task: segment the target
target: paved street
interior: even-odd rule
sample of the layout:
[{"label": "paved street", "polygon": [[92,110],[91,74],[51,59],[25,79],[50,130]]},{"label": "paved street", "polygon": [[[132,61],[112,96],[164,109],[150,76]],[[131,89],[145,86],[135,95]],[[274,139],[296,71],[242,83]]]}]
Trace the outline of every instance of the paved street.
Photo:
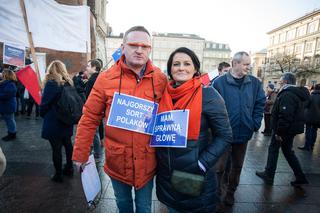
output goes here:
[{"label": "paved street", "polygon": [[[54,171],[51,159],[51,150],[48,142],[40,138],[42,120],[28,119],[24,117],[17,117],[18,140],[8,142],[0,141],[0,145],[5,153],[8,162],[6,171],[3,177],[0,178],[0,213],[22,213],[29,212],[35,213],[39,212],[54,213],[74,213],[90,212],[86,208],[86,201],[82,190],[79,173],[72,178],[66,178],[63,184],[54,183],[50,181],[50,176]],[[313,213],[320,212],[320,150],[319,137],[313,153],[299,150],[295,148],[302,144],[304,135],[300,135],[296,137],[294,146],[295,150],[310,183],[308,186],[301,188],[295,188],[290,185],[290,181],[294,179],[293,174],[281,152],[279,159],[277,172],[273,186],[265,185],[262,180],[255,176],[255,170],[263,170],[266,160],[269,141],[270,137],[264,137],[261,133],[256,133],[249,144],[239,187],[236,193],[236,202],[233,208],[228,210],[228,212],[242,212],[246,213],[251,212],[294,212]],[[97,208],[90,211],[97,213],[115,213],[117,210],[110,180],[106,174],[102,171],[102,163],[99,164],[100,176],[103,184],[103,188],[100,202]],[[163,212],[167,212],[165,207],[160,204],[154,192],[153,197],[153,212],[158,213]],[[0,120],[0,137],[6,135],[6,130],[4,122]]]}]

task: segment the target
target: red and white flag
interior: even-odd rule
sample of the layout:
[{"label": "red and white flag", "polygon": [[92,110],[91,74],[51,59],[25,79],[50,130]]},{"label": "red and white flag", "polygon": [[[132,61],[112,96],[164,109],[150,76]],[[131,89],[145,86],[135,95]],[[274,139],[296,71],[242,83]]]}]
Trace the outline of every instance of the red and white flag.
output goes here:
[{"label": "red and white flag", "polygon": [[39,88],[38,80],[37,76],[35,72],[30,66],[26,66],[26,67],[18,71],[16,74],[17,77],[25,87],[38,105],[40,105],[41,99],[40,86]]}]

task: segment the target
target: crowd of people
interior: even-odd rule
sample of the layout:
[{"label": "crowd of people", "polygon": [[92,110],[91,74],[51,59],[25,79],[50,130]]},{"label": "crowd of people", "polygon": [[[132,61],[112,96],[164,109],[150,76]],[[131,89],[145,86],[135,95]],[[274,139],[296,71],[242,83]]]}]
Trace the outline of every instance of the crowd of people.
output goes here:
[{"label": "crowd of people", "polygon": [[[134,212],[134,205],[137,213],[151,213],[152,193],[155,175],[156,191],[159,201],[167,206],[170,213],[185,212],[223,212],[226,205],[231,207],[234,203],[234,194],[237,189],[246,153],[247,145],[253,134],[259,130],[263,117],[265,123],[263,133],[266,137],[272,136],[268,152],[267,164],[264,171],[257,171],[256,175],[267,183],[272,184],[276,171],[278,157],[280,147],[296,178],[291,183],[294,187],[309,183],[293,150],[293,140],[296,135],[304,132],[304,127],[306,123],[305,145],[298,148],[308,151],[312,150],[316,141],[317,130],[320,125],[320,84],[315,85],[311,93],[304,87],[297,87],[295,76],[289,72],[282,75],[279,88],[270,82],[264,92],[261,81],[250,74],[251,62],[249,54],[245,52],[239,52],[234,55],[230,64],[225,61],[218,66],[219,74],[209,85],[204,85],[200,74],[200,62],[196,54],[189,48],[181,47],[172,52],[167,63],[168,78],[159,68],[154,66],[149,58],[152,46],[149,31],[140,25],[131,28],[125,33],[121,47],[123,54],[118,62],[109,69],[102,72],[103,63],[99,58],[88,61],[86,70],[71,77],[62,61],[56,60],[51,62],[47,69],[43,84],[42,101],[35,115],[43,117],[42,138],[48,140],[52,149],[52,158],[55,170],[51,180],[55,182],[63,182],[64,176],[72,177],[74,172],[74,164],[79,171],[84,166],[92,152],[98,163],[105,151],[104,171],[110,176],[119,213]],[[165,147],[154,148],[149,146],[151,135],[112,126],[105,123],[110,116],[114,95],[123,93],[159,105],[158,113],[181,111],[188,111],[188,125],[185,148]],[[1,139],[5,141],[15,140],[17,131],[14,116],[18,113],[24,113],[22,105],[26,96],[23,86],[15,84],[17,80],[13,71],[3,70],[0,85],[0,113],[6,124],[9,134]],[[78,124],[74,144],[71,139],[74,125],[61,122],[57,117],[55,107],[65,85],[74,87],[85,104]],[[66,164],[62,162],[62,146],[65,150]],[[34,102],[30,101],[28,109],[32,108]],[[22,108],[18,112],[17,102]],[[134,188],[135,197],[131,196]]]}]

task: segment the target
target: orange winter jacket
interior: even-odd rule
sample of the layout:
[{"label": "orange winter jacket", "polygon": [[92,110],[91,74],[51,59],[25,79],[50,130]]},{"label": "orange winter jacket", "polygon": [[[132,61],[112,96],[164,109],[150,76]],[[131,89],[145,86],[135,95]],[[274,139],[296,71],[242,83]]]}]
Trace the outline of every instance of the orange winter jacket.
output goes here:
[{"label": "orange winter jacket", "polygon": [[[105,111],[105,121],[107,121],[110,110],[114,92],[119,92],[126,94],[153,101],[159,102],[167,82],[167,78],[157,67],[153,66],[150,60],[147,63],[144,75],[139,81],[137,75],[124,64],[124,55],[120,60],[107,71],[100,73],[83,108],[83,114],[78,124],[73,153],[73,160],[80,162],[87,162],[93,137]],[[141,188],[155,175],[156,169],[156,158],[154,148],[149,147],[150,136],[145,134],[130,131],[105,125],[105,130],[106,134],[105,141],[105,161],[104,170],[109,176],[122,182],[133,186],[137,189]],[[122,72],[121,81],[120,86],[120,75]]]}]

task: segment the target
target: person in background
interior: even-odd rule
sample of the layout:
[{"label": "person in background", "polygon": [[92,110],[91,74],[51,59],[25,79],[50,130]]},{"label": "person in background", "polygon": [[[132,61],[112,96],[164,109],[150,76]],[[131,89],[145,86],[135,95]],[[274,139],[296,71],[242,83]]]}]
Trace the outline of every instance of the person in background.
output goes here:
[{"label": "person in background", "polygon": [[4,141],[8,141],[15,140],[16,138],[16,134],[17,130],[16,129],[15,114],[17,106],[16,98],[16,94],[17,90],[16,85],[17,78],[14,72],[8,69],[4,69],[0,82],[0,112],[1,118],[5,121],[7,129],[8,134],[1,139]]},{"label": "person in background", "polygon": [[29,94],[29,98],[27,100],[27,118],[30,118],[32,114],[33,108],[34,104],[35,106],[35,110],[36,118],[38,118],[40,113],[39,105],[37,104],[29,92],[28,96]]},{"label": "person in background", "polygon": [[[121,47],[123,54],[118,62],[107,71],[100,73],[83,108],[83,114],[77,127],[77,132],[74,146],[73,159],[78,168],[83,167],[88,160],[93,139],[99,125],[103,116],[108,119],[115,92],[122,93],[157,103],[160,101],[162,94],[167,83],[167,78],[160,69],[154,66],[149,58],[151,51],[151,40],[149,32],[142,26],[134,26],[125,33]],[[155,150],[149,146],[150,139],[150,135],[145,134],[105,125],[105,158],[104,171],[110,176],[119,213],[132,213],[134,210],[133,204],[135,203],[135,208],[137,213],[151,213],[153,178],[156,172],[156,159]],[[132,190],[134,187],[135,199],[133,203]]]},{"label": "person in background", "polygon": [[265,127],[263,131],[261,132],[266,136],[271,136],[271,114],[274,103],[276,99],[277,93],[275,92],[275,88],[274,84],[269,83],[266,89],[267,89],[266,100],[264,110],[264,117]]},{"label": "person in background", "polygon": [[24,86],[19,79],[17,79],[16,88],[17,86],[17,91],[16,96],[17,106],[15,114],[17,116],[19,116],[22,111],[23,105],[25,105],[23,97],[24,93],[25,86],[24,88]]},{"label": "person in background", "polygon": [[[52,181],[60,183],[63,182],[63,175],[67,176],[72,177],[74,172],[73,168],[72,155],[73,148],[71,140],[71,136],[73,135],[73,125],[68,125],[60,121],[56,115],[56,110],[55,112],[54,107],[57,103],[58,99],[61,95],[63,87],[66,84],[73,85],[73,82],[68,73],[66,67],[64,63],[58,60],[54,60],[49,64],[45,78],[44,83],[44,88],[41,101],[40,108],[40,116],[44,118],[43,122],[42,131],[42,138],[49,140],[52,150],[52,158],[55,169],[55,174],[51,178]],[[62,147],[66,148],[65,149],[66,159],[66,163],[62,169]]]},{"label": "person in background", "polygon": [[[156,184],[158,200],[168,206],[170,213],[181,212],[206,213],[210,213],[214,211],[217,198],[216,191],[217,186],[214,165],[230,144],[232,140],[232,133],[225,105],[223,99],[213,87],[202,87],[200,76],[200,63],[198,58],[193,51],[184,47],[175,50],[170,56],[167,65],[168,74],[172,80],[167,86],[159,105],[158,113],[175,110],[180,110],[189,109],[189,116],[187,142],[187,148],[156,148],[158,164]],[[181,171],[191,176],[200,175],[204,177],[205,181],[202,189],[197,196],[191,196],[175,189],[175,185],[171,180],[175,170]],[[192,185],[192,178],[188,183]]]},{"label": "person in background", "polygon": [[[99,133],[100,141],[103,141],[104,137],[104,121],[102,120],[99,126]],[[101,72],[103,71],[102,69],[104,69],[105,68],[103,64],[103,61],[99,58],[95,59],[99,61],[101,65]],[[102,144],[103,146],[103,143]]]},{"label": "person in background", "polygon": [[[252,136],[254,131],[257,131],[260,127],[263,116],[263,110],[265,103],[265,95],[260,80],[249,74],[251,66],[251,60],[249,54],[245,52],[238,52],[233,56],[232,63],[232,67],[228,73],[219,77],[213,82],[213,86],[220,94],[224,99],[232,128],[233,136],[231,147],[219,160],[217,166],[217,172],[221,194],[221,208],[224,208],[223,203],[229,206],[234,205],[234,194],[239,183],[242,168],[246,152],[247,145]],[[229,180],[226,184],[226,194],[223,199],[223,184],[221,184],[223,180]],[[230,156],[231,164],[230,173],[226,168],[226,163]]]},{"label": "person in background", "polygon": [[223,75],[229,71],[231,67],[229,63],[225,62],[221,62],[220,64],[219,62],[218,69],[218,76],[214,77],[211,81],[210,84],[212,85],[215,80],[219,77]]},{"label": "person in background", "polygon": [[316,84],[313,91],[311,92],[310,99],[307,103],[305,107],[305,117],[306,125],[305,138],[305,142],[304,146],[297,147],[299,148],[299,149],[308,151],[312,151],[315,143],[316,141],[318,128],[320,127],[320,84]]},{"label": "person in background", "polygon": [[[85,91],[86,95],[86,99],[88,99],[89,96],[92,89],[101,70],[101,64],[99,60],[95,59],[88,61],[88,63],[86,69],[87,77],[88,75],[88,80],[86,84]],[[96,160],[96,162],[99,162],[102,154],[102,146],[100,138],[99,129],[99,127],[98,127],[95,136],[94,134],[93,145],[94,156]],[[102,124],[101,122],[99,126],[103,125]]]},{"label": "person in background", "polygon": [[225,62],[221,62],[220,64],[219,62],[218,69],[219,76],[223,75],[229,71],[231,67],[229,63]]},{"label": "person in background", "polygon": [[307,88],[295,86],[296,80],[294,74],[288,72],[283,74],[280,80],[280,89],[272,111],[272,136],[268,151],[267,163],[264,171],[256,171],[256,175],[268,184],[272,184],[275,176],[279,154],[279,149],[281,148],[284,156],[294,173],[296,180],[291,182],[291,186],[299,186],[304,184],[308,184],[308,180],[303,172],[298,159],[295,154],[292,148],[295,135],[300,134],[304,132],[304,102],[309,101],[309,92]]},{"label": "person in background", "polygon": [[74,86],[76,89],[80,97],[82,98],[83,102],[85,102],[86,101],[85,88],[86,87],[87,79],[85,81],[84,77],[84,73],[85,72],[81,71],[75,75],[72,80],[73,80]]}]

